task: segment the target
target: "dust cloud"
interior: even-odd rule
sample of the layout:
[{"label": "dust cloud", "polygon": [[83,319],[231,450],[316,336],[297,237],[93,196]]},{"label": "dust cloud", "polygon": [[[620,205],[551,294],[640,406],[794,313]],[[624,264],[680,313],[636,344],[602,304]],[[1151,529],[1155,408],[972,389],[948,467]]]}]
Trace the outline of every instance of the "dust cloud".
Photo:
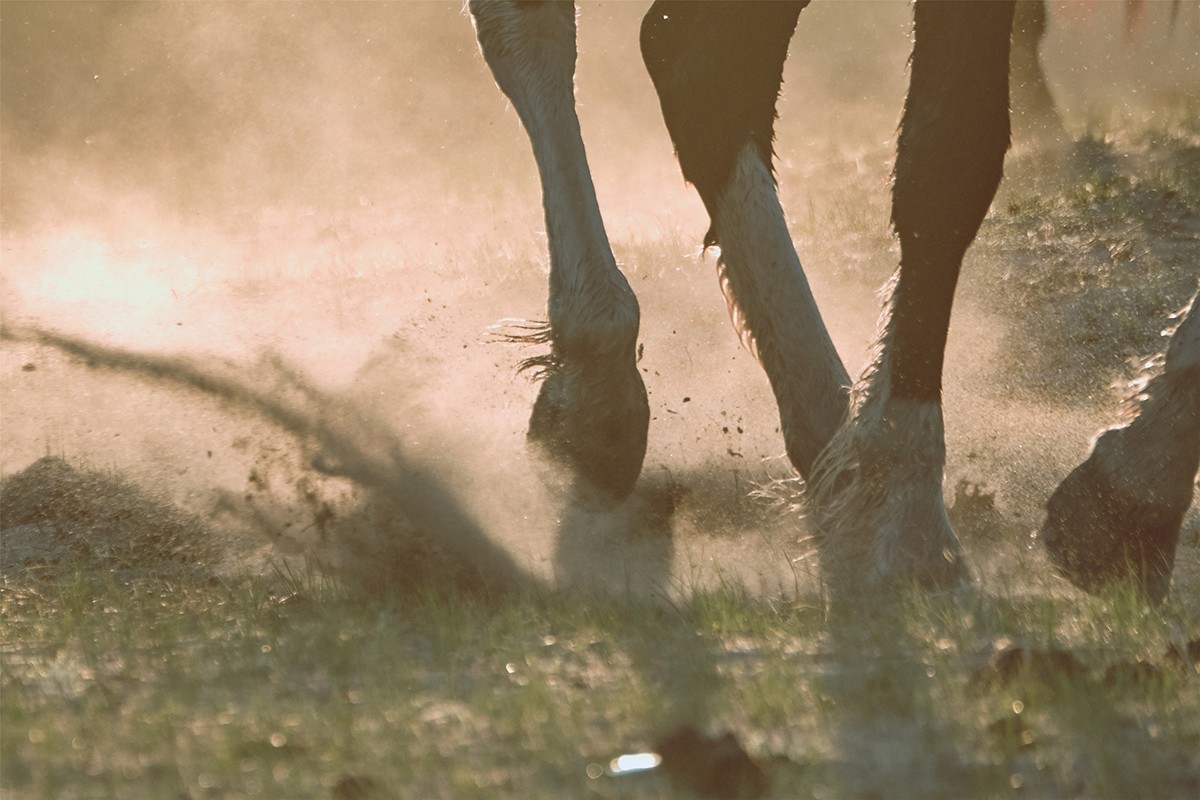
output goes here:
[{"label": "dust cloud", "polygon": [[[707,225],[701,203],[680,177],[636,43],[642,4],[594,2],[581,7],[577,96],[585,140],[613,246],[642,304],[645,372],[653,413],[643,485],[628,506],[609,516],[558,507],[532,476],[523,454],[523,431],[536,388],[515,372],[528,351],[494,343],[488,329],[500,319],[544,317],[546,257],[538,184],[526,137],[478,55],[468,19],[457,3],[97,3],[0,4],[0,209],[3,433],[0,475],[10,476],[47,454],[114,471],[208,521],[213,529],[256,537],[270,553],[325,553],[379,583],[404,577],[372,566],[414,556],[378,553],[390,540],[426,536],[481,571],[518,583],[530,575],[666,595],[729,573],[772,591],[808,585],[804,523],[755,497],[754,488],[789,475],[766,379],[730,333],[712,257],[697,247]],[[801,254],[844,359],[857,370],[873,337],[878,288],[897,262],[888,227],[887,186],[910,40],[910,10],[906,2],[817,4],[803,13],[785,76],[777,147],[780,184]],[[947,398],[952,484],[989,481],[1014,529],[1033,529],[1038,506],[1106,417],[1097,407],[1013,400],[996,377],[1007,322],[987,314],[988,298],[968,282],[952,334]],[[1073,131],[1082,132],[1120,110],[1166,106],[1197,97],[1199,15],[1187,4],[1172,30],[1148,14],[1139,43],[1122,40],[1110,3],[1056,11],[1046,49],[1046,69]]]}]

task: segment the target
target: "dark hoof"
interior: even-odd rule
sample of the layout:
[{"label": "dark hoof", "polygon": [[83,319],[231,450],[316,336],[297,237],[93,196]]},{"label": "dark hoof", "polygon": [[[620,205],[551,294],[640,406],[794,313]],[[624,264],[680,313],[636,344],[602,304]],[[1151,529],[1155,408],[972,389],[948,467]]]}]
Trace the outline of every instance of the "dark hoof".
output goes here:
[{"label": "dark hoof", "polygon": [[1047,519],[1041,530],[1040,537],[1054,566],[1065,578],[1084,591],[1095,593],[1109,587],[1131,582],[1153,603],[1160,603],[1167,595],[1185,507],[1178,509],[1132,497],[1118,490],[1092,457],[1069,474],[1047,502]]},{"label": "dark hoof", "polygon": [[646,450],[649,415],[648,401],[643,382],[635,364],[615,375],[608,369],[604,375],[589,375],[585,370],[564,366],[549,375],[543,383],[532,412],[527,437],[527,442],[542,479],[551,489],[569,496],[570,500],[590,507],[607,508],[622,502],[632,493],[641,470]]}]

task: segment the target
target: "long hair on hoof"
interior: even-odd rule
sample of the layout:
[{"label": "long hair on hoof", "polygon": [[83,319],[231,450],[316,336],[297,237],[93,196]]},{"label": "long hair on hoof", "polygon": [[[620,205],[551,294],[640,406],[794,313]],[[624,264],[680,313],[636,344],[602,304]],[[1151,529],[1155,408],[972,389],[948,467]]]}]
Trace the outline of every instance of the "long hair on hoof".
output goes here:
[{"label": "long hair on hoof", "polygon": [[930,588],[957,586],[968,579],[961,548],[946,516],[941,485],[944,462],[942,413],[938,403],[892,398],[890,392],[890,346],[892,326],[889,303],[871,361],[851,392],[848,416],[815,463],[808,493],[809,508],[820,537],[821,563],[825,581],[833,597],[852,597],[912,585]]}]

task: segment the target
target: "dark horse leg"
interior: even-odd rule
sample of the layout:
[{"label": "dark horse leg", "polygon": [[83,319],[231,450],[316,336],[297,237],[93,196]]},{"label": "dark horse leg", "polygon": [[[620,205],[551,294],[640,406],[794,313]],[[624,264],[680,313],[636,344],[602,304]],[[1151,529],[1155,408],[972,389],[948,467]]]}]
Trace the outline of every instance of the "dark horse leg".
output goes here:
[{"label": "dark horse leg", "polygon": [[530,360],[545,377],[530,420],[528,439],[532,451],[552,467],[550,473],[567,475],[567,486],[575,498],[602,505],[620,501],[633,490],[645,453],[649,415],[647,396],[635,362],[640,310],[633,292],[615,263],[599,209],[574,106],[575,12],[571,3],[471,0],[470,9],[483,55],[502,91],[508,96],[530,139],[541,181],[550,259],[548,329],[528,338],[550,344],[550,355]]},{"label": "dark horse leg", "polygon": [[1136,399],[1136,416],[1126,424],[1104,431],[1096,440],[1089,458],[1069,475],[1050,498],[1041,538],[1056,568],[1076,585],[1090,592],[1130,580],[1154,602],[1160,602],[1167,594],[1183,517],[1191,502],[1195,477],[1200,466],[1200,293],[1193,297],[1171,337],[1160,371],[1146,383]]},{"label": "dark horse leg", "polygon": [[705,245],[719,245],[718,272],[736,330],[763,366],[777,400],[787,452],[794,466],[805,478],[845,416],[849,378],[827,332],[792,243],[778,199],[772,169],[772,143],[776,106],[788,45],[804,2],[754,3],[719,2],[681,3],[658,1],[644,15],[640,46],[685,178],[695,186],[712,219]]},{"label": "dark horse leg", "polygon": [[818,463],[811,496],[824,537],[823,566],[832,591],[843,596],[908,584],[936,587],[957,585],[968,577],[959,542],[946,517],[942,494],[944,451],[941,391],[943,358],[954,291],[964,254],[974,238],[999,184],[1009,137],[1008,100],[1009,41],[1013,3],[917,2],[915,6],[914,41],[909,91],[900,128],[894,179],[892,221],[901,241],[901,261],[885,312],[877,357],[853,392],[853,414]]}]

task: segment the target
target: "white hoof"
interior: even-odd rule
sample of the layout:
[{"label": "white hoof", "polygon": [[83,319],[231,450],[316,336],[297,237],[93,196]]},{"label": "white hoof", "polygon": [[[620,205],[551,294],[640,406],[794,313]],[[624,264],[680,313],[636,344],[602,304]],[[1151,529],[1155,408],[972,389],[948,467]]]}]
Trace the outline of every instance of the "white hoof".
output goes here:
[{"label": "white hoof", "polygon": [[944,451],[941,411],[936,404],[893,400],[865,406],[841,429],[818,461],[808,498],[822,539],[821,561],[826,583],[834,597],[846,599],[913,586],[930,589],[953,589],[970,581],[961,546],[947,518],[942,493]]}]

